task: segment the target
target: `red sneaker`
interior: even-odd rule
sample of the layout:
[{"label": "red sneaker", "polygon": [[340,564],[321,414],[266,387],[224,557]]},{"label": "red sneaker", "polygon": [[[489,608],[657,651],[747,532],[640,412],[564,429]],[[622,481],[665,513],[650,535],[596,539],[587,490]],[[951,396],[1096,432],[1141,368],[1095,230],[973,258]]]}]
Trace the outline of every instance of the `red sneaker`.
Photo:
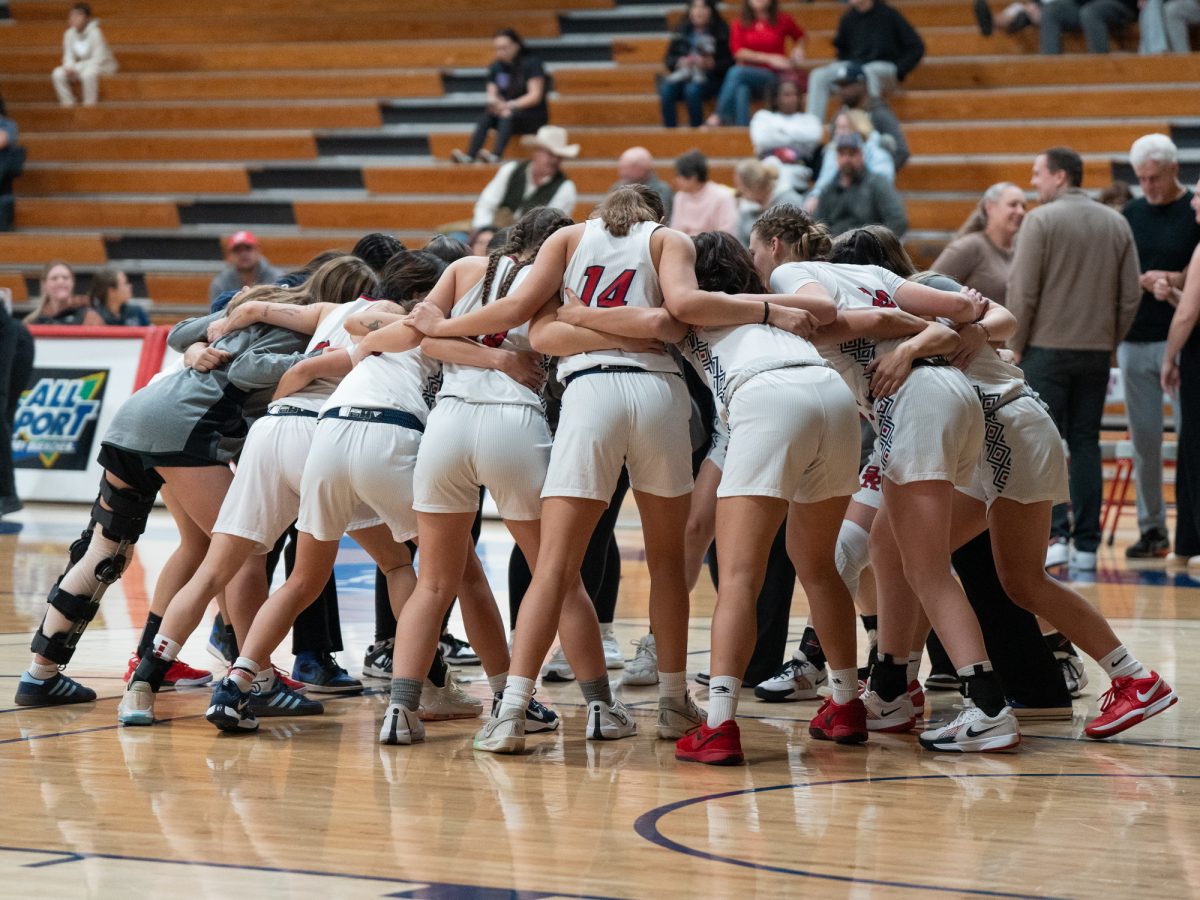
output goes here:
[{"label": "red sneaker", "polygon": [[712,765],[737,765],[745,762],[740,743],[740,730],[735,720],[729,720],[714,728],[709,728],[706,723],[702,723],[689,731],[677,741],[675,755],[677,760],[698,762]]},{"label": "red sneaker", "polygon": [[867,711],[861,699],[857,698],[845,704],[837,704],[832,699],[826,698],[810,722],[809,735],[818,740],[830,740],[840,744],[857,744],[865,742],[868,738],[867,721]]},{"label": "red sneaker", "polygon": [[[212,681],[213,677],[211,672],[194,668],[177,659],[170,667],[163,681],[162,688],[181,687],[194,687],[206,685]],[[140,661],[136,652],[130,656],[127,670],[123,677],[123,681],[128,683]]]},{"label": "red sneaker", "polygon": [[912,680],[908,686],[908,693],[913,705],[916,718],[923,718],[924,714],[925,696],[921,685],[918,680]]},{"label": "red sneaker", "polygon": [[1100,714],[1085,727],[1085,734],[1092,739],[1103,739],[1117,734],[1167,709],[1179,700],[1172,688],[1154,671],[1146,678],[1119,677],[1114,679],[1110,688],[1101,698]]},{"label": "red sneaker", "polygon": [[308,685],[300,683],[281,670],[276,666],[272,666],[278,680],[284,684],[290,690],[298,694],[305,694],[308,690]]}]

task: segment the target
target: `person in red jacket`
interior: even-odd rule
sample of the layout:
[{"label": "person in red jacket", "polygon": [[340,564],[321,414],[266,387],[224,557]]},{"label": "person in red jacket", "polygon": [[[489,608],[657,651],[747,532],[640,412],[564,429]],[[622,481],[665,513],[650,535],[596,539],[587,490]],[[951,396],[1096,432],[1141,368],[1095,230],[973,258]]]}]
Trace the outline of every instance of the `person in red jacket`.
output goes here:
[{"label": "person in red jacket", "polygon": [[745,126],[749,124],[751,99],[762,97],[783,78],[796,78],[798,68],[804,58],[805,31],[790,15],[778,11],[778,0],[743,0],[741,16],[732,22],[730,47],[736,64],[727,73],[718,98],[716,111],[705,123],[711,126],[726,124]]}]

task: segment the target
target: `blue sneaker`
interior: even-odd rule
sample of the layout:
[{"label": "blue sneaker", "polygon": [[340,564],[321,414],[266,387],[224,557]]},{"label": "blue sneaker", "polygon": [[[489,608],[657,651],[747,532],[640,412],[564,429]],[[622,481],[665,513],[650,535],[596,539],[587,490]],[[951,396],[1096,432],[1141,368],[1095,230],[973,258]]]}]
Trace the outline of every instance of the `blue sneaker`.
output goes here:
[{"label": "blue sneaker", "polygon": [[60,672],[48,679],[38,679],[26,670],[21,676],[15,696],[15,703],[20,706],[52,706],[91,702],[95,701],[97,697],[95,692]]},{"label": "blue sneaker", "polygon": [[[559,727],[560,719],[556,712],[540,703],[536,698],[531,698],[526,709],[524,733],[530,734],[554,731]],[[499,718],[500,708],[504,692],[494,693],[491,715],[493,719]]]},{"label": "blue sneaker", "polygon": [[294,680],[304,685],[313,693],[332,693],[343,694],[360,692],[364,689],[361,681],[349,675],[347,671],[339,666],[331,653],[301,652],[296,658],[292,674]]},{"label": "blue sneaker", "polygon": [[250,693],[241,691],[231,679],[227,677],[221,680],[213,690],[209,708],[206,713],[206,719],[222,731],[235,733],[258,730],[258,722],[254,712],[250,705],[251,697]]},{"label": "blue sneaker", "polygon": [[277,678],[273,687],[268,690],[260,691],[262,685],[254,684],[251,689],[249,707],[257,717],[282,717],[319,715],[324,712],[323,704],[318,701],[307,698],[288,687],[281,679]]},{"label": "blue sneaker", "polygon": [[212,656],[227,666],[231,666],[238,656],[235,642],[231,642],[221,615],[218,613],[214,619],[207,644],[207,650]]}]

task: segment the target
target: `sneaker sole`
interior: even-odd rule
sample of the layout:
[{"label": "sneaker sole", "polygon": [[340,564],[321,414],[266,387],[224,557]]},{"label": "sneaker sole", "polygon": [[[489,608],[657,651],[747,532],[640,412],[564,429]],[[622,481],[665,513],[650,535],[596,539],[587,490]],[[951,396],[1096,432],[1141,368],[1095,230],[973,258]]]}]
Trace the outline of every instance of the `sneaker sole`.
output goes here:
[{"label": "sneaker sole", "polygon": [[551,671],[540,675],[543,681],[554,683],[568,683],[576,680],[575,675],[563,675],[555,671]]},{"label": "sneaker sole", "polygon": [[242,719],[233,708],[215,705],[208,708],[205,719],[225,733],[243,733],[257,730],[258,726],[257,721],[247,721]]},{"label": "sneaker sole", "polygon": [[524,736],[509,736],[501,738],[489,739],[485,741],[475,740],[473,744],[473,750],[501,754],[515,754],[522,753],[525,748]]},{"label": "sneaker sole", "polygon": [[967,743],[954,741],[941,742],[933,740],[929,741],[919,736],[919,743],[925,749],[946,752],[999,752],[1016,748],[1021,742],[1021,734],[1010,734]]},{"label": "sneaker sole", "polygon": [[475,718],[479,717],[482,713],[482,708],[472,711],[465,710],[453,712],[436,712],[432,713],[424,710],[420,710],[418,716],[421,721],[442,721],[458,719]]},{"label": "sneaker sole", "polygon": [[857,745],[867,742],[869,738],[869,732],[844,732],[840,734],[827,732],[810,726],[809,733],[811,737],[817,740],[830,741],[842,745]]},{"label": "sneaker sole", "polygon": [[[1085,728],[1085,734],[1092,739],[1104,739],[1121,733],[1165,711],[1178,702],[1178,695],[1172,690],[1170,694],[1140,711],[1131,711],[1124,719],[1120,720],[1107,730],[1100,732]],[[1141,716],[1135,715],[1141,711]]]},{"label": "sneaker sole", "polygon": [[795,702],[820,699],[818,691],[814,688],[807,691],[794,689],[774,690],[756,687],[753,693],[757,698],[765,702],[772,703]]},{"label": "sneaker sole", "polygon": [[560,719],[556,719],[548,723],[526,718],[525,735],[533,734],[548,733],[559,729]]},{"label": "sneaker sole", "polygon": [[868,732],[879,733],[905,733],[911,731],[915,726],[917,718],[913,717],[899,722],[887,722],[886,720],[874,722],[868,718],[867,726]]},{"label": "sneaker sole", "polygon": [[740,753],[725,753],[716,751],[709,753],[702,752],[694,754],[685,754],[677,751],[675,757],[678,761],[698,763],[717,766],[731,766],[740,765],[745,762],[744,755]]},{"label": "sneaker sole", "polygon": [[334,694],[355,694],[360,693],[364,690],[364,686],[360,683],[354,686],[338,687],[302,682],[298,682],[311,693]]},{"label": "sneaker sole", "polygon": [[625,663],[624,659],[617,660],[613,659],[606,659],[606,668],[609,670],[621,670],[625,668]]},{"label": "sneaker sole", "polygon": [[17,694],[14,698],[14,703],[19,706],[30,708],[45,707],[54,707],[56,706],[95,702],[96,697],[79,699],[61,698],[23,697]]},{"label": "sneaker sole", "polygon": [[154,724],[154,716],[153,711],[146,711],[140,710],[125,712],[119,709],[117,716],[118,723],[125,726],[149,726]]},{"label": "sneaker sole", "polygon": [[480,664],[479,657],[463,659],[455,659],[445,658],[444,660],[448,665],[461,666],[475,666]]}]

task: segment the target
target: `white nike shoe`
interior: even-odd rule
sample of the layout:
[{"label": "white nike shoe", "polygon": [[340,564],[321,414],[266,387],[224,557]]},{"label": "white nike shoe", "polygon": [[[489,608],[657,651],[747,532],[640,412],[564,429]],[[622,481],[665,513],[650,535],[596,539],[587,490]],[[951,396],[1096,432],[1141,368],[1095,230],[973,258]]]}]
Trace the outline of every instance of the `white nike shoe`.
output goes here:
[{"label": "white nike shoe", "polygon": [[128,726],[147,725],[152,725],[154,721],[154,707],[155,695],[149,683],[140,681],[131,681],[127,689],[123,694],[117,710],[117,717],[120,724]]},{"label": "white nike shoe", "polygon": [[645,686],[659,683],[659,677],[655,636],[651,633],[647,633],[644,637],[634,642],[636,649],[634,658],[626,663],[622,678],[622,684],[632,686]]},{"label": "white nike shoe", "polygon": [[601,638],[607,669],[623,669],[625,665],[624,657],[617,640],[610,625],[601,625]]},{"label": "white nike shoe", "polygon": [[523,752],[525,748],[525,730],[526,718],[525,711],[514,707],[501,707],[498,716],[488,719],[480,730],[476,733],[473,743],[474,750],[510,754]]},{"label": "white nike shoe", "polygon": [[706,713],[694,703],[690,695],[686,695],[682,698],[659,697],[657,731],[658,738],[662,740],[677,740],[690,730],[706,720]]},{"label": "white nike shoe", "polygon": [[598,701],[591,702],[588,706],[587,731],[587,740],[615,740],[636,735],[637,727],[625,705],[619,700],[614,700],[611,705]]},{"label": "white nike shoe", "polygon": [[1088,677],[1082,659],[1065,651],[1055,651],[1054,656],[1060,667],[1068,693],[1073,697],[1080,697],[1083,690],[1088,684]]},{"label": "white nike shoe", "polygon": [[875,692],[868,689],[861,694],[861,698],[867,711],[867,731],[890,733],[908,732],[915,727],[916,719],[915,709],[911,697],[906,691],[892,701],[885,701]]},{"label": "white nike shoe", "polygon": [[422,720],[429,721],[476,717],[481,714],[483,706],[482,702],[466,694],[451,677],[447,676],[445,685],[437,688],[427,678],[422,687],[419,715]]},{"label": "white nike shoe", "polygon": [[1007,705],[997,716],[989,717],[967,698],[961,713],[948,725],[922,733],[918,738],[921,746],[929,750],[960,752],[988,752],[1005,750],[1017,747],[1021,740],[1020,730],[1017,718]]},{"label": "white nike shoe", "polygon": [[1044,566],[1047,569],[1053,568],[1069,564],[1071,553],[1069,543],[1065,540],[1057,540],[1048,545]]},{"label": "white nike shoe", "polygon": [[796,651],[793,655],[774,675],[758,684],[754,690],[755,696],[766,702],[785,702],[818,699],[818,689],[827,683],[828,677],[825,667],[819,668],[809,661],[801,651]]},{"label": "white nike shoe", "polygon": [[560,646],[555,648],[550,658],[541,669],[541,679],[548,682],[569,682],[575,680],[575,675],[565,657],[564,652]]},{"label": "white nike shoe", "polygon": [[1097,552],[1082,551],[1072,547],[1070,552],[1069,561],[1069,567],[1074,570],[1081,571],[1096,571],[1097,567]]},{"label": "white nike shoe", "polygon": [[425,729],[418,712],[410,710],[400,704],[389,704],[385,712],[379,734],[379,742],[388,745],[409,745],[424,741],[425,737]]}]

